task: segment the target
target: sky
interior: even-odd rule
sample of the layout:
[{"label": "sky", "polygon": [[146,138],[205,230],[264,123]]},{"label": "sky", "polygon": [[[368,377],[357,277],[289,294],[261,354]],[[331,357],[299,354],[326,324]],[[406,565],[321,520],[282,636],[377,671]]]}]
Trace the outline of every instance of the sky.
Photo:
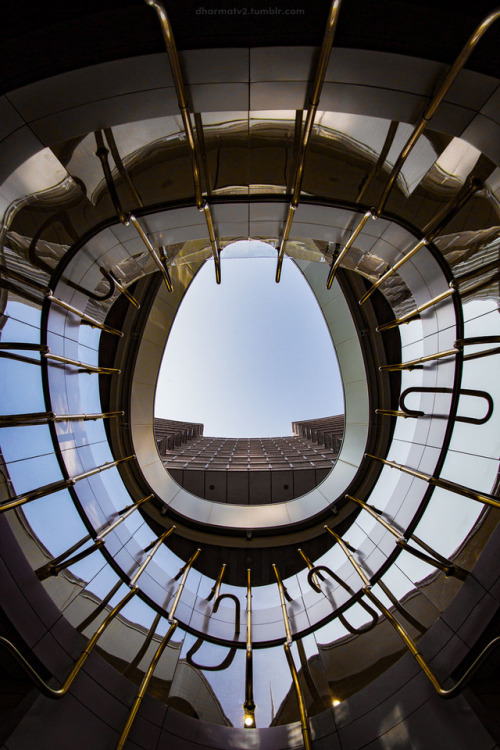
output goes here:
[{"label": "sky", "polygon": [[225,249],[221,256],[222,284],[216,285],[213,264],[210,260],[204,265],[190,286],[176,316],[167,344],[157,385],[155,416],[204,423],[204,435],[223,437],[265,437],[291,435],[291,422],[342,413],[344,409],[342,388],[335,351],[321,311],[307,282],[293,261],[285,259],[280,284],[275,283],[276,251],[271,246],[255,241],[241,241]]}]

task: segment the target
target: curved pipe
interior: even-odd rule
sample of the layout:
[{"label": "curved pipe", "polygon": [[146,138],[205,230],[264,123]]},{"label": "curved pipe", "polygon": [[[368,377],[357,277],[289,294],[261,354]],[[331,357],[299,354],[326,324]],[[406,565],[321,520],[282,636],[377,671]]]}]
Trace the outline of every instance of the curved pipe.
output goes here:
[{"label": "curved pipe", "polygon": [[[434,414],[426,415],[425,412],[409,409],[405,403],[407,397],[412,393],[445,393],[452,394],[454,389],[448,388],[424,387],[410,387],[401,393],[399,400],[399,407],[405,416],[418,418],[424,416],[430,416],[434,418],[448,418],[448,415],[438,415]],[[485,416],[481,418],[471,417],[455,417],[455,422],[460,422],[478,425],[486,423],[490,418],[493,412],[494,404],[492,397],[488,392],[475,389],[461,389],[458,394],[472,396],[486,400],[488,408]]]},{"label": "curved pipe", "polygon": [[[348,622],[343,613],[339,614],[338,618],[344,626],[351,634],[358,635],[371,631],[378,623],[378,613],[370,607],[361,598],[358,603],[369,614],[372,619],[371,623],[356,628]],[[328,567],[324,565],[318,565],[312,567],[309,571],[307,577],[309,585],[318,593],[322,593],[321,589],[315,581],[315,577],[318,573],[323,572],[327,574],[341,586],[351,595],[354,593],[350,587]]]},{"label": "curved pipe", "polygon": [[[213,666],[206,666],[198,664],[194,661],[193,656],[199,649],[204,642],[202,638],[198,638],[186,655],[186,660],[191,666],[204,671],[221,671],[229,667],[234,659],[236,652],[236,647],[231,647],[228,653],[224,659],[219,665]],[[235,625],[234,638],[236,640],[240,632],[240,620],[241,606],[238,597],[230,593],[226,593],[217,597],[214,602],[212,613],[216,613],[222,600],[227,599],[234,601],[235,605]]]}]

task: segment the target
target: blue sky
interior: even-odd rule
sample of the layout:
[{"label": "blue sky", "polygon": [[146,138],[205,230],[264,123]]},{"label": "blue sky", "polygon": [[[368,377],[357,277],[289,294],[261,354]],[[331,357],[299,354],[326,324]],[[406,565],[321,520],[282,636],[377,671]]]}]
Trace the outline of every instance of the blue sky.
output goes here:
[{"label": "blue sky", "polygon": [[[257,437],[290,435],[292,421],[343,413],[343,397],[335,352],[321,311],[305,279],[292,261],[285,259],[281,281],[275,284],[276,250],[262,243],[251,241],[236,243],[222,253],[222,285],[215,284],[213,263],[207,262],[195,278],[180,307],[168,341],[158,382],[155,409],[156,416],[205,423],[204,434],[229,437]],[[271,257],[227,257],[241,253]]]}]

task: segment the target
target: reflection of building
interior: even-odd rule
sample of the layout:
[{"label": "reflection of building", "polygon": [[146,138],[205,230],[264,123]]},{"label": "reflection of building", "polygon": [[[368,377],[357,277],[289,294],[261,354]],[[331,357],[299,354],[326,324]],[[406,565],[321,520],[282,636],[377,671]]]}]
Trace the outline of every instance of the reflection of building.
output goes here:
[{"label": "reflection of building", "polygon": [[203,436],[203,425],[155,418],[155,432],[158,449],[164,465],[179,484],[196,495],[210,499],[215,498],[219,502],[259,504],[269,502],[282,502],[302,495],[313,489],[325,478],[336,461],[340,450],[344,428],[344,415],[292,423],[293,435],[285,437],[265,438],[223,438]]},{"label": "reflection of building", "polygon": [[[464,690],[445,702],[435,689],[450,689],[499,633],[498,426],[498,203],[500,196],[498,24],[488,29],[432,116],[426,109],[466,38],[486,15],[490,2],[472,4],[344,1],[306,156],[299,205],[290,205],[304,124],[329,3],[285,4],[297,14],[200,14],[195,3],[170,4],[204,178],[196,201],[189,148],[154,9],[137,0],[100,4],[75,1],[63,13],[53,4],[7,3],[2,54],[1,233],[1,341],[0,438],[2,442],[1,575],[2,689],[0,741],[7,750],[113,750],[126,724],[138,689],[176,603],[177,630],[138,711],[126,750],[292,748],[305,746],[310,725],[313,749],[409,748],[490,750],[500,744],[498,652],[491,650]],[[264,238],[295,261],[318,302],[337,350],[345,397],[345,436],[334,468],[320,484],[298,498],[249,507],[199,497],[167,476],[152,433],[155,383],[166,340],[181,300],[202,263],[218,261],[203,200],[209,205],[220,247],[242,237]],[[62,685],[83,651],[84,665],[62,699],[47,698],[12,656],[16,648],[50,688]],[[302,729],[287,656],[284,611],[291,622],[292,652],[308,716]],[[398,155],[420,121],[422,134],[395,179],[387,202],[375,213]],[[257,729],[243,729],[243,701],[252,721],[247,664],[252,664]],[[396,616],[415,643],[413,656],[390,624]],[[87,660],[83,650],[104,621],[111,624]],[[328,372],[311,373],[311,386],[328,384]],[[247,659],[247,602],[252,605],[252,630]],[[291,600],[279,597],[274,562]],[[281,243],[286,216],[294,216],[286,246]],[[328,269],[339,261],[335,279],[327,290]],[[128,595],[118,619],[108,619]]]}]

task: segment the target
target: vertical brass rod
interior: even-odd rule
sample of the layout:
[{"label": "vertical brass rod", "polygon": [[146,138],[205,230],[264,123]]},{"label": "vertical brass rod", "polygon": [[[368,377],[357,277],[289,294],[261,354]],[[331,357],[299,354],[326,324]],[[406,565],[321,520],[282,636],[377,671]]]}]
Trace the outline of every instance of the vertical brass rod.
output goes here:
[{"label": "vertical brass rod", "polygon": [[365,456],[415,477],[423,480],[433,486],[442,488],[471,499],[489,505],[493,507],[500,508],[500,499],[488,493],[478,492],[472,489],[451,481],[429,475],[411,468],[383,458],[366,453]]},{"label": "vertical brass rod", "polygon": [[63,480],[59,480],[22,495],[15,496],[10,501],[0,505],[0,513],[4,512],[11,509],[61,490],[65,489],[73,485],[80,480],[91,476],[100,472],[118,465],[123,462],[130,460],[136,456],[132,455],[112,462],[109,462],[101,466],[70,478]]},{"label": "vertical brass rod", "polygon": [[121,337],[123,337],[123,332],[101,323],[69,304],[53,296],[53,294],[49,293],[46,298],[52,303],[76,315],[88,323],[93,327],[100,329],[107,333]]},{"label": "vertical brass rod", "polygon": [[223,576],[227,566],[224,562],[221,567],[217,578],[206,600],[209,601],[212,599],[217,600],[219,595]]},{"label": "vertical brass rod", "polygon": [[179,585],[172,604],[169,611],[168,618],[168,623],[173,623],[176,610],[180,600],[186,581],[192,566],[201,552],[199,547],[193,554],[188,561],[184,569],[181,581]]},{"label": "vertical brass rod", "polygon": [[247,729],[255,727],[255,704],[253,696],[253,664],[252,641],[252,606],[251,601],[252,597],[251,586],[251,570],[247,568],[247,590],[246,597],[247,601],[246,610],[246,657],[245,680],[245,701],[243,705],[244,713],[244,725]]},{"label": "vertical brass rod", "polygon": [[326,525],[324,527],[336,540],[341,548],[356,571],[362,580],[365,586],[369,586],[371,585],[369,580],[357,561],[351,553],[343,539],[335,532]]},{"label": "vertical brass rod", "polygon": [[299,148],[294,169],[294,185],[292,198],[288,210],[286,222],[279,246],[276,274],[276,283],[280,281],[283,259],[295,211],[299,205],[306,153],[319,103],[333,43],[335,30],[341,3],[341,0],[333,0],[331,4],[314,79],[313,87]]},{"label": "vertical brass rod", "polygon": [[291,674],[299,706],[299,711],[301,727],[304,743],[304,750],[312,750],[310,731],[306,709],[301,687],[289,644],[285,642],[284,649]]},{"label": "vertical brass rod", "polygon": [[291,646],[292,640],[292,636],[291,632],[290,623],[287,611],[285,597],[283,588],[283,584],[279,573],[276,564],[273,563],[272,566],[277,580],[281,605],[282,613],[286,636],[286,644]]},{"label": "vertical brass rod", "polygon": [[179,109],[183,123],[190,155],[196,203],[198,210],[203,211],[207,225],[214,260],[217,284],[221,282],[220,260],[210,207],[203,197],[201,185],[200,172],[193,128],[190,115],[178,53],[173,32],[167,12],[161,3],[156,0],[145,0],[148,5],[155,9],[160,23],[175,86]]},{"label": "vertical brass rod", "polygon": [[140,499],[126,509],[117,513],[119,513],[118,518],[114,521],[97,535],[96,540],[102,540],[112,531],[134,512],[138,508],[143,504],[152,498],[153,498],[153,493]]},{"label": "vertical brass rod", "polygon": [[158,538],[153,544],[151,551],[145,559],[141,564],[136,572],[130,580],[129,584],[130,588],[134,588],[136,585],[139,578],[147,567],[165,539],[174,531],[175,527],[174,525],[170,529],[161,534]]},{"label": "vertical brass rod", "polygon": [[144,676],[128,717],[127,721],[116,746],[116,750],[122,750],[124,747],[150,682],[159,661],[162,655],[177,627],[178,623],[175,620],[171,625],[154,655],[149,667]]}]

